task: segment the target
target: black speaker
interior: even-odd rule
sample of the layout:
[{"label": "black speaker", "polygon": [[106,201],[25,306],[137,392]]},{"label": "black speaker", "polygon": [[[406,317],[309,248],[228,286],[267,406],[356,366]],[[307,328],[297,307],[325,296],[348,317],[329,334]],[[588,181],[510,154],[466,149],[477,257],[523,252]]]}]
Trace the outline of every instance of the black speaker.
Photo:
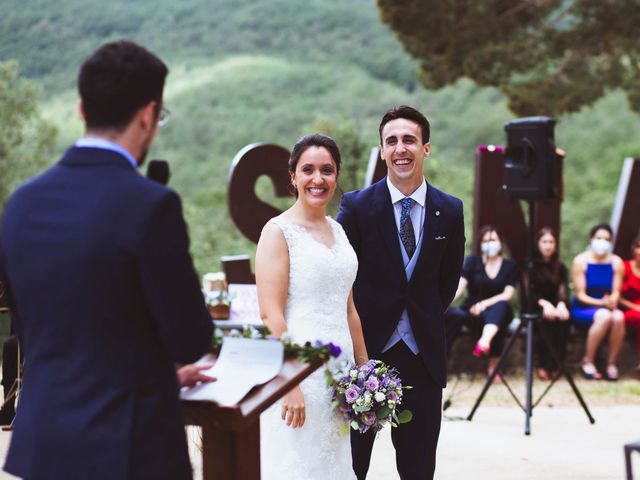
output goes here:
[{"label": "black speaker", "polygon": [[556,122],[553,118],[540,116],[520,118],[507,123],[505,127],[507,138],[507,147],[505,157],[506,179],[506,191],[511,198],[530,200],[554,198],[558,195],[560,186],[558,185],[556,171],[558,167],[559,159],[556,153],[556,147],[554,139],[554,127]]}]

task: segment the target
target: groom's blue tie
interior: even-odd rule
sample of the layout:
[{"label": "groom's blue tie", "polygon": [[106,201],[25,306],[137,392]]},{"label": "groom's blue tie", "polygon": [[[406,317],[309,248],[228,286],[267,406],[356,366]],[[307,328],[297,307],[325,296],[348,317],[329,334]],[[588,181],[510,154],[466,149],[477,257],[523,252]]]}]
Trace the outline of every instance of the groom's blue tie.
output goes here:
[{"label": "groom's blue tie", "polygon": [[411,258],[415,251],[416,247],[416,243],[414,230],[410,215],[410,211],[416,201],[406,196],[401,202],[402,206],[400,222],[400,234],[401,240],[409,258]]}]

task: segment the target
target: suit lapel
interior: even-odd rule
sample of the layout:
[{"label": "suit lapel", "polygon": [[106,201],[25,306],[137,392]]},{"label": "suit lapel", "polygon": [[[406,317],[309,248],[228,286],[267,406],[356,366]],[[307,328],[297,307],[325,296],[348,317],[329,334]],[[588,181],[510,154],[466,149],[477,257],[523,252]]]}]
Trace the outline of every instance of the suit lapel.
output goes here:
[{"label": "suit lapel", "polygon": [[440,230],[441,212],[441,206],[437,200],[435,194],[435,189],[431,185],[427,184],[427,195],[425,205],[425,214],[422,239],[421,244],[421,250],[417,262],[416,269],[427,262],[437,234]]},{"label": "suit lapel", "polygon": [[386,250],[390,259],[390,263],[395,270],[394,275],[399,275],[406,283],[406,276],[402,256],[399,236],[397,230],[390,194],[386,184],[386,177],[377,184],[371,210],[374,222],[378,225],[381,235],[386,245]]}]

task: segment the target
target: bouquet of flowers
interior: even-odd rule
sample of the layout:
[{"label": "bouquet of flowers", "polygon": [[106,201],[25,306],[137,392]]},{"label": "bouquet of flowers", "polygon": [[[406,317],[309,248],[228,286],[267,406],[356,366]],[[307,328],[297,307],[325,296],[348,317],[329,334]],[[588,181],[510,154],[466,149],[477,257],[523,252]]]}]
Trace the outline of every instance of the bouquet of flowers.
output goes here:
[{"label": "bouquet of flowers", "polygon": [[378,431],[389,423],[395,427],[402,423],[408,423],[412,417],[410,410],[398,411],[398,406],[401,402],[404,390],[412,387],[403,386],[396,370],[379,360],[370,360],[369,362],[332,377],[333,389],[333,407],[347,421],[345,429],[351,428],[363,433],[371,429]]}]

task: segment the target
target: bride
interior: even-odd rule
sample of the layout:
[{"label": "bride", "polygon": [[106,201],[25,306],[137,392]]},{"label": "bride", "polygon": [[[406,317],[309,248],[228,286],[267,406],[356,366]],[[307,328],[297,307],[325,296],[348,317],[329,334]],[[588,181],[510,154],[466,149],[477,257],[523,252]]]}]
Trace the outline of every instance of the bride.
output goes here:
[{"label": "bride", "polygon": [[[368,361],[360,320],[354,305],[351,288],[357,272],[357,258],[341,226],[325,214],[335,191],[340,168],[340,153],[333,139],[323,135],[315,134],[302,137],[293,148],[289,163],[290,176],[297,198],[293,206],[267,223],[263,229],[256,253],[256,279],[261,317],[273,335],[279,338],[286,332],[297,343],[319,340],[337,344],[343,349],[338,361],[348,360],[361,364]],[[340,433],[342,421],[331,408],[331,392],[320,368],[261,416],[261,466],[263,479],[355,479],[351,464],[349,436]]]}]

